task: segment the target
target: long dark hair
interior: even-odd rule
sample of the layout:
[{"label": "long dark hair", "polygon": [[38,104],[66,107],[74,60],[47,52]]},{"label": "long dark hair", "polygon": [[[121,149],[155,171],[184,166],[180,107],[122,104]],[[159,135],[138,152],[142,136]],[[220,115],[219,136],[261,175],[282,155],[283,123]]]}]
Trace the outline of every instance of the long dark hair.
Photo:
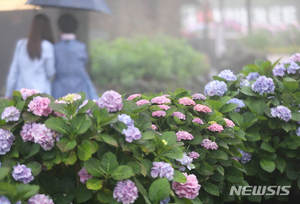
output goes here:
[{"label": "long dark hair", "polygon": [[52,31],[50,22],[47,16],[46,16],[42,14],[39,14],[35,15],[32,21],[30,31],[28,35],[27,51],[28,51],[29,56],[33,61],[35,58],[40,59],[41,57],[41,52],[42,52],[41,48],[41,44],[42,40],[47,40],[53,44],[54,43],[54,39]]}]

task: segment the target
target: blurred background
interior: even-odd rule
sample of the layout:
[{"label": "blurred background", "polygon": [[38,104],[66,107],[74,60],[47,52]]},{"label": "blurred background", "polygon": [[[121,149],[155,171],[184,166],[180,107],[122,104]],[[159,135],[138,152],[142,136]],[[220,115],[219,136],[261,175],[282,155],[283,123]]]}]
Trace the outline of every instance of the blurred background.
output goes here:
[{"label": "blurred background", "polygon": [[169,90],[173,91],[177,88],[182,87],[202,94],[205,84],[212,80],[211,76],[218,74],[221,70],[230,69],[236,74],[247,64],[254,63],[255,59],[267,59],[273,62],[280,58],[285,59],[292,54],[300,51],[300,29],[299,25],[300,15],[300,0],[294,0],[155,0],[105,0],[113,14],[110,15],[97,12],[67,9],[49,8],[43,8],[35,6],[23,5],[27,0],[0,0],[0,96],[4,95],[6,79],[13,55],[17,40],[26,37],[33,16],[38,13],[43,13],[50,17],[57,41],[60,39],[56,23],[59,15],[67,12],[73,14],[79,21],[80,28],[76,34],[78,39],[88,44],[90,60],[87,68],[99,94],[112,89],[121,93],[165,92]]}]

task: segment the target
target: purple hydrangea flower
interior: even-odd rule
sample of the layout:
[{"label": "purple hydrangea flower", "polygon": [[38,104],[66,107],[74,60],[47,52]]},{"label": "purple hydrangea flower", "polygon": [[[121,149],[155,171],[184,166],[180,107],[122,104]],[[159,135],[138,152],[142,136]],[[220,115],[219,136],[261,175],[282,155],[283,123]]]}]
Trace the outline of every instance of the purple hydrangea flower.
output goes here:
[{"label": "purple hydrangea flower", "polygon": [[87,180],[88,180],[93,177],[93,176],[88,173],[85,167],[83,167],[78,173],[78,175],[82,184],[85,184]]},{"label": "purple hydrangea flower", "polygon": [[3,195],[1,196],[0,197],[0,203],[3,204],[11,204],[10,200],[6,197]]},{"label": "purple hydrangea flower", "polygon": [[32,132],[32,124],[30,123],[25,123],[23,126],[21,132],[20,130],[20,134],[24,142],[30,141],[34,141],[33,135]]},{"label": "purple hydrangea flower", "polygon": [[98,100],[97,105],[101,108],[107,108],[108,112],[114,112],[122,110],[123,106],[122,100],[122,96],[118,93],[112,90],[110,91],[106,91]]},{"label": "purple hydrangea flower", "polygon": [[245,164],[249,162],[251,160],[252,154],[239,149],[238,150],[242,155],[242,157],[233,157],[235,158],[242,163]]},{"label": "purple hydrangea flower", "polygon": [[0,129],[0,155],[4,155],[8,152],[9,152],[14,140],[15,140],[15,137],[10,131],[6,130]]},{"label": "purple hydrangea flower", "polygon": [[185,120],[186,118],[186,117],[183,113],[179,112],[175,112],[177,111],[173,112],[171,116],[175,117],[175,116],[182,120]]},{"label": "purple hydrangea flower", "polygon": [[255,92],[259,92],[261,96],[262,95],[264,94],[262,93],[273,93],[275,89],[275,85],[272,79],[270,78],[265,77],[267,76],[260,76],[252,85],[252,90]]},{"label": "purple hydrangea flower", "polygon": [[28,98],[27,97],[31,96],[35,94],[39,93],[39,91],[35,89],[28,89],[22,88],[20,91],[21,94],[24,101]]},{"label": "purple hydrangea flower", "polygon": [[261,76],[258,72],[250,72],[246,78],[248,81],[252,81],[255,80]]},{"label": "purple hydrangea flower", "polygon": [[43,194],[36,194],[36,195],[32,197],[28,200],[28,204],[54,204],[53,200],[51,199],[47,196]]},{"label": "purple hydrangea flower", "polygon": [[284,64],[289,64],[288,68],[287,69],[287,73],[290,74],[296,74],[297,72],[300,68],[298,64],[291,60],[288,61]]},{"label": "purple hydrangea flower", "polygon": [[205,147],[206,149],[210,149],[214,150],[218,149],[218,147],[217,143],[212,141],[208,139],[203,139],[203,142],[202,140],[201,146]]},{"label": "purple hydrangea flower", "polygon": [[34,140],[34,142],[40,144],[45,151],[47,151],[51,150],[54,146],[56,132],[55,131],[48,128],[47,128],[45,124],[35,123],[33,123],[32,126],[32,133]]},{"label": "purple hydrangea flower", "polygon": [[125,139],[126,141],[131,143],[134,140],[138,140],[142,138],[142,135],[139,129],[135,127],[130,127],[127,129],[123,129],[122,134],[126,135],[125,136]]},{"label": "purple hydrangea flower", "polygon": [[278,65],[277,65],[274,67],[272,72],[273,76],[284,76],[286,69],[284,66],[284,64],[280,64]]},{"label": "purple hydrangea flower", "polygon": [[119,121],[120,121],[127,125],[127,127],[134,127],[134,122],[129,115],[125,114],[120,114],[122,115],[118,115],[118,117]]},{"label": "purple hydrangea flower", "polygon": [[237,79],[236,77],[231,70],[226,69],[226,70],[221,71],[218,75],[218,77],[220,77],[227,80],[228,81],[236,81]]},{"label": "purple hydrangea flower", "polygon": [[170,197],[169,197],[164,200],[160,201],[160,204],[166,204],[170,202]]},{"label": "purple hydrangea flower", "polygon": [[292,118],[291,112],[287,107],[280,105],[280,106],[275,107],[277,108],[271,108],[271,114],[273,117],[277,117],[287,122]]},{"label": "purple hydrangea flower", "polygon": [[197,93],[196,93],[192,95],[192,99],[195,100],[206,100],[206,98],[203,94]]},{"label": "purple hydrangea flower", "polygon": [[290,57],[290,61],[291,60],[295,62],[300,62],[300,53],[297,53],[293,55]]},{"label": "purple hydrangea flower", "polygon": [[239,83],[240,87],[244,87],[245,86],[250,87],[250,85],[249,81],[245,79],[241,79],[240,84]]},{"label": "purple hydrangea flower", "polygon": [[5,122],[14,121],[18,121],[20,117],[20,111],[16,108],[13,106],[9,106],[11,107],[6,107],[3,112],[1,116],[1,119],[7,121]]},{"label": "purple hydrangea flower", "polygon": [[227,103],[227,104],[232,103],[239,105],[238,106],[234,111],[239,112],[240,112],[240,108],[245,107],[245,105],[243,101],[239,99],[235,98],[230,99]]},{"label": "purple hydrangea flower", "polygon": [[173,167],[168,163],[164,162],[153,162],[153,166],[150,173],[153,178],[155,178],[159,176],[161,178],[165,177],[169,180],[171,180],[173,179],[174,171]]},{"label": "purple hydrangea flower", "polygon": [[180,162],[182,166],[183,165],[185,165],[181,167],[179,170],[182,171],[186,170],[185,169],[185,167],[184,166],[187,166],[187,168],[190,170],[194,168],[192,166],[191,168],[192,161],[193,163],[193,158],[189,157],[184,151],[183,157],[180,159],[176,159],[176,161]]},{"label": "purple hydrangea flower", "polygon": [[226,93],[228,89],[226,83],[223,81],[214,80],[214,81],[209,82],[205,87],[204,91],[205,95],[213,96],[215,95],[222,96]]},{"label": "purple hydrangea flower", "polygon": [[134,203],[134,202],[138,197],[138,191],[136,185],[135,187],[135,183],[128,179],[127,180],[119,181],[116,186],[113,193],[113,198],[117,200],[118,202],[122,202],[123,204],[127,204]]},{"label": "purple hydrangea flower", "polygon": [[26,184],[32,181],[34,178],[31,172],[31,169],[26,167],[24,164],[18,164],[18,165],[13,167],[14,169],[12,173],[13,178],[17,181],[20,181]]},{"label": "purple hydrangea flower", "polygon": [[[300,126],[296,131],[296,135],[299,136],[300,136]],[[0,167],[1,167],[1,166],[0,165]]]}]

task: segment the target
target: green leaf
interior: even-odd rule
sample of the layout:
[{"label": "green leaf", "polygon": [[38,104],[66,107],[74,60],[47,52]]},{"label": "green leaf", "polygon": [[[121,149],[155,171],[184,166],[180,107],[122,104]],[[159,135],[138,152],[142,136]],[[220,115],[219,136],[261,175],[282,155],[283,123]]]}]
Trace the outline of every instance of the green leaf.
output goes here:
[{"label": "green leaf", "polygon": [[77,113],[78,114],[85,113],[93,108],[94,105],[95,107],[96,103],[91,100],[88,100],[88,103],[80,108]]},{"label": "green leaf", "polygon": [[23,112],[22,115],[22,117],[25,123],[33,123],[37,121],[42,117],[31,114],[33,113],[27,112]]},{"label": "green leaf", "polygon": [[29,150],[28,155],[24,158],[28,158],[33,156],[37,154],[37,152],[38,154],[41,146],[40,145],[35,143],[35,144],[32,145]]},{"label": "green leaf", "polygon": [[177,148],[174,148],[170,150],[163,152],[162,156],[167,157],[174,159],[181,159],[183,157],[183,153],[181,149],[179,147],[175,147]]},{"label": "green leaf", "polygon": [[232,166],[243,172],[247,174],[247,172],[243,165],[239,162],[234,159],[232,159]]},{"label": "green leaf", "polygon": [[173,172],[175,173],[173,177],[173,180],[171,181],[175,182],[184,183],[188,180],[187,179],[180,171],[176,170]]},{"label": "green leaf", "polygon": [[105,191],[101,190],[103,191],[98,191],[97,195],[97,199],[102,203],[109,203],[113,198],[112,192],[111,194],[110,192],[106,190],[107,191],[103,190]]},{"label": "green leaf", "polygon": [[16,185],[17,191],[18,192],[16,196],[14,196],[14,199],[19,200],[19,199],[22,200],[26,200],[31,197],[38,193],[40,187],[38,185],[34,185],[22,184],[23,183]]},{"label": "green leaf", "polygon": [[272,145],[266,142],[262,142],[261,146],[259,147],[262,149],[269,152],[274,153],[276,150],[271,146]]},{"label": "green leaf", "polygon": [[75,151],[74,150],[70,152],[69,153],[66,158],[63,158],[62,160],[65,164],[66,165],[73,165],[77,160],[77,156]]},{"label": "green leaf", "polygon": [[214,165],[215,170],[219,172],[223,177],[224,175],[224,169],[221,165],[217,164],[219,165]]},{"label": "green leaf", "polygon": [[147,131],[142,133],[142,138],[140,139],[144,140],[147,140],[155,138],[155,134],[151,131]]},{"label": "green leaf", "polygon": [[143,196],[145,200],[146,204],[151,204],[150,200],[149,200],[147,191],[146,190],[141,183],[135,176],[134,179],[136,186],[138,190]]},{"label": "green leaf", "polygon": [[299,86],[299,82],[298,82],[294,79],[287,77],[285,78],[283,78],[283,85],[286,90],[290,92],[294,92]]},{"label": "green leaf", "polygon": [[293,111],[292,114],[292,120],[297,122],[300,121],[300,113],[297,111]]},{"label": "green leaf", "polygon": [[275,169],[275,163],[272,161],[267,160],[263,159],[262,160],[261,158],[260,163],[261,168],[270,173],[274,171]]},{"label": "green leaf", "polygon": [[31,162],[27,164],[26,163],[26,167],[31,169],[32,174],[35,178],[41,171],[41,169],[42,165],[36,162]]},{"label": "green leaf", "polygon": [[102,156],[101,165],[107,174],[108,173],[114,171],[118,166],[119,165],[117,159],[117,158],[113,153],[109,152],[108,152]]},{"label": "green leaf", "polygon": [[274,161],[276,169],[277,168],[282,174],[284,172],[286,165],[286,164],[285,160],[280,157],[277,156]]},{"label": "green leaf", "polygon": [[266,102],[265,104],[264,100],[255,98],[256,99],[250,98],[246,101],[245,102],[246,104],[253,113],[257,116],[261,116],[264,112],[265,106],[266,108]]},{"label": "green leaf", "polygon": [[104,172],[106,172],[102,169],[101,164],[101,163],[98,159],[92,158],[90,158],[86,161],[84,161],[84,167],[86,168],[87,172],[94,176],[98,177],[102,177],[104,176]]},{"label": "green leaf", "polygon": [[215,185],[207,181],[203,182],[202,181],[201,185],[207,193],[211,194],[212,195],[219,196],[220,189]]},{"label": "green leaf", "polygon": [[45,123],[46,127],[56,131],[65,135],[69,135],[70,131],[71,131],[70,128],[62,118],[58,117],[52,117],[45,121]]},{"label": "green leaf", "polygon": [[97,152],[98,148],[98,143],[94,141],[90,140],[83,140],[82,143],[85,143],[90,146],[91,152],[91,154],[93,154]]},{"label": "green leaf", "polygon": [[134,118],[135,124],[136,122],[136,127],[142,132],[147,130],[147,129],[151,128],[152,124],[151,120],[150,120],[149,116],[142,112],[141,114],[140,112],[139,118]]},{"label": "green leaf", "polygon": [[294,123],[280,122],[281,127],[287,132],[288,132],[292,130],[296,130],[297,128],[295,124]]},{"label": "green leaf", "polygon": [[16,136],[16,145],[18,150],[21,154],[26,156],[26,154],[27,156],[29,152],[31,147],[31,143],[29,142],[24,142],[22,138],[20,137],[22,136]]},{"label": "green leaf", "polygon": [[66,137],[62,138],[56,143],[56,144],[59,149],[63,152],[67,152],[71,150],[76,147],[77,143],[76,144],[76,140],[71,140],[68,138],[64,138]]},{"label": "green leaf", "polygon": [[177,139],[177,137],[175,133],[176,132],[172,132],[168,131],[170,132],[163,132],[160,137],[160,139],[166,141],[168,146],[171,146],[176,143]]},{"label": "green leaf", "polygon": [[84,185],[81,185],[77,187],[72,191],[73,196],[74,194],[75,196],[75,202],[78,203],[83,203],[87,201],[92,198],[93,192],[93,191],[87,189]]},{"label": "green leaf", "polygon": [[118,143],[117,142],[112,136],[105,134],[101,134],[101,136],[104,142],[113,146],[118,147]]},{"label": "green leaf", "polygon": [[88,189],[93,190],[100,190],[102,188],[103,184],[103,180],[101,180],[97,178],[92,178],[88,180],[87,179],[86,185]]},{"label": "green leaf", "polygon": [[46,189],[47,193],[51,194],[52,195],[59,193],[60,193],[59,188],[60,180],[57,178],[56,177],[45,174],[43,174],[39,176],[39,180],[42,184],[42,186]]},{"label": "green leaf", "polygon": [[134,176],[134,175],[133,171],[131,167],[126,165],[120,165],[122,166],[118,166],[112,173],[111,177],[116,180],[122,180],[127,179],[133,176]]},{"label": "green leaf", "polygon": [[92,124],[90,120],[87,120],[86,115],[84,114],[80,114],[82,115],[77,115],[73,118],[72,119],[70,123],[71,131],[76,134],[76,135],[85,133],[89,128],[91,125]]},{"label": "green leaf", "polygon": [[196,171],[200,174],[204,176],[206,176],[213,175],[214,173],[214,169],[209,163],[205,162],[201,162],[200,164],[200,168],[197,168]]},{"label": "green leaf", "polygon": [[241,92],[246,95],[249,96],[255,96],[256,98],[257,94],[250,88],[251,87],[246,86],[242,87]]},{"label": "green leaf", "polygon": [[243,123],[243,119],[242,115],[238,114],[240,113],[234,112],[230,112],[229,115],[230,117],[237,126],[241,126]]},{"label": "green leaf", "polygon": [[219,112],[223,113],[227,113],[232,111],[238,107],[238,105],[234,103],[228,103],[230,104],[225,104],[220,108]]},{"label": "green leaf", "polygon": [[229,156],[228,158],[228,154],[221,150],[213,150],[215,151],[211,151],[210,154],[211,157],[217,159],[224,160],[228,160]]},{"label": "green leaf", "polygon": [[8,195],[15,196],[17,194],[17,190],[16,187],[9,183],[1,182],[0,183],[0,195]]},{"label": "green leaf", "polygon": [[233,167],[227,167],[225,170],[225,178],[229,181],[233,183],[239,183],[243,181],[243,175],[241,171]]},{"label": "green leaf", "polygon": [[10,168],[6,167],[1,167],[0,170],[0,181],[4,179],[9,173],[10,172]]},{"label": "green leaf", "polygon": [[78,145],[78,151],[77,149],[78,158],[83,161],[87,161],[92,155],[92,150],[89,144],[85,143],[81,143],[83,144]]},{"label": "green leaf", "polygon": [[70,118],[72,115],[72,114],[68,109],[69,105],[67,104],[61,103],[57,103],[53,102],[49,104],[49,107],[53,110],[59,113],[61,113],[65,115]]},{"label": "green leaf", "polygon": [[205,103],[206,104],[213,108],[213,109],[218,110],[223,106],[223,103],[221,101],[211,100],[206,100]]},{"label": "green leaf", "polygon": [[155,203],[165,199],[169,197],[170,195],[171,188],[169,182],[166,178],[162,178],[157,180],[152,183],[149,189],[149,197],[152,202]]}]

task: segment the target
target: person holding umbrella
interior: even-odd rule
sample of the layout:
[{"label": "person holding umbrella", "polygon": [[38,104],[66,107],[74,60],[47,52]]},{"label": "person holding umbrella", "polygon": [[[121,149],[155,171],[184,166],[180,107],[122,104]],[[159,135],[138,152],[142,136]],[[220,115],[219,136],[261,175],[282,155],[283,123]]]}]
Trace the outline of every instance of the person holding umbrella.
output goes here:
[{"label": "person holding umbrella", "polygon": [[88,60],[88,57],[85,44],[77,40],[75,33],[78,27],[78,22],[72,15],[68,14],[64,14],[59,18],[58,23],[59,28],[61,32],[61,41],[60,41],[54,45],[55,54],[56,74],[55,78],[52,85],[53,97],[57,99],[66,95],[70,93],[77,93],[82,91],[86,93],[87,98],[91,99],[95,99],[99,98],[95,88],[85,68]]},{"label": "person holding umbrella", "polygon": [[9,72],[7,80],[5,97],[10,99],[12,98],[13,90],[19,90],[23,88],[30,89],[35,89],[42,93],[51,94],[51,80],[55,73],[54,60],[54,49],[53,45],[54,41],[50,22],[47,16],[42,14],[38,14],[34,16],[32,21],[30,31],[27,38],[19,40],[16,47],[12,63]]}]

